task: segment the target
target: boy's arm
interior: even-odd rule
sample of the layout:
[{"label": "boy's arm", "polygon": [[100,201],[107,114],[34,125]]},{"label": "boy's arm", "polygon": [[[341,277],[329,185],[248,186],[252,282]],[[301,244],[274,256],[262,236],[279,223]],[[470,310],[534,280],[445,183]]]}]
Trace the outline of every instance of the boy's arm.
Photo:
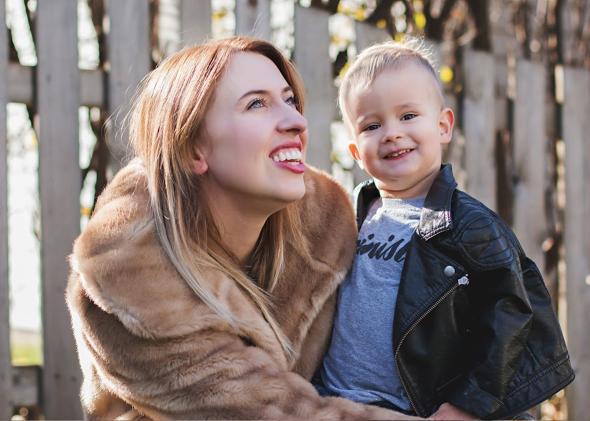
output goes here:
[{"label": "boy's arm", "polygon": [[[519,257],[509,232],[487,218],[481,218],[472,222],[463,233],[462,244],[468,244],[464,249],[464,256],[477,271],[470,274],[471,283],[469,287],[474,315],[469,342],[473,365],[464,378],[451,392],[448,398],[450,404],[483,418],[494,417],[494,414],[501,413],[508,386],[519,365],[532,324],[533,312],[525,286]],[[473,231],[478,230],[477,234],[469,236],[471,226]]]}]

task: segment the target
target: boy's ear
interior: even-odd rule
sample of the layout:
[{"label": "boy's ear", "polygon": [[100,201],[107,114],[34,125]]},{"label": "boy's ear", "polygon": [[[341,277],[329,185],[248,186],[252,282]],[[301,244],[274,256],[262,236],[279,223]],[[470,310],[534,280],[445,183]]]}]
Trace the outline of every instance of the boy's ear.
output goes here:
[{"label": "boy's ear", "polygon": [[195,146],[192,152],[191,163],[191,167],[194,174],[198,175],[202,175],[208,171],[208,165],[206,159],[206,155],[201,147]]},{"label": "boy's ear", "polygon": [[358,147],[355,142],[350,142],[348,146],[349,151],[354,160],[355,160],[361,169],[364,169],[362,163]]},{"label": "boy's ear", "polygon": [[447,144],[451,141],[452,137],[455,119],[452,109],[446,107],[441,111],[439,119],[439,127],[441,142],[441,144]]}]

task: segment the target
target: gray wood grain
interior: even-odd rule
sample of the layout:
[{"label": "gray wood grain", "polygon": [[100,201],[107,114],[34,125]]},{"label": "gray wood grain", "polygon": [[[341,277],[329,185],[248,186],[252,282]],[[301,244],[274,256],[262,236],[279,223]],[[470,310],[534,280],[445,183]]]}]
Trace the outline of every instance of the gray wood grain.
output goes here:
[{"label": "gray wood grain", "polygon": [[44,412],[47,419],[79,419],[82,415],[78,396],[81,380],[81,376],[64,295],[69,270],[67,260],[80,227],[80,180],[78,132],[78,114],[80,91],[78,64],[77,25],[77,3],[70,0],[38,1],[37,20],[37,49],[38,55],[37,86],[39,157],[39,177],[41,208],[41,228],[42,314],[44,333],[44,359],[43,382]]},{"label": "gray wood grain", "polygon": [[271,40],[271,28],[270,24],[271,8],[271,0],[256,0],[254,3],[250,0],[236,0],[235,6],[236,26],[235,34],[251,36],[267,40]]},{"label": "gray wood grain", "polygon": [[590,145],[588,141],[590,130],[590,120],[587,115],[590,108],[590,71],[582,69],[566,67],[564,71],[565,91],[562,116],[563,136],[565,143],[565,174],[566,194],[565,217],[565,235],[564,239],[567,280],[566,286],[567,314],[567,339],[573,367],[576,374],[576,381],[567,388],[568,412],[568,419],[585,419],[588,415],[588,391],[590,387],[590,353],[588,327],[590,323],[590,236]]},{"label": "gray wood grain", "polygon": [[124,122],[129,110],[138,85],[141,80],[151,69],[151,55],[149,20],[149,0],[119,1],[110,0],[107,4],[107,13],[110,20],[110,32],[107,38],[110,67],[108,82],[108,110],[111,115],[111,123],[108,133],[108,142],[111,155],[111,171],[115,172],[125,164],[132,156],[128,141],[128,131]]},{"label": "gray wood grain", "polygon": [[212,14],[212,6],[210,0],[180,0],[180,26],[181,32],[180,37],[182,46],[186,46],[201,43],[205,41],[211,36]]},{"label": "gray wood grain", "polygon": [[543,273],[544,256],[542,245],[548,234],[547,220],[545,215],[544,196],[546,182],[546,158],[548,150],[547,139],[545,128],[546,79],[547,75],[543,64],[518,59],[516,71],[516,94],[514,108],[514,139],[513,143],[515,175],[517,180],[514,191],[514,206],[513,227],[527,255],[535,261]]},{"label": "gray wood grain", "polygon": [[495,107],[494,88],[494,59],[491,54],[478,51],[469,50],[465,52],[463,65],[465,78],[464,115],[462,116],[465,139],[465,148],[464,167],[468,175],[465,190],[492,209],[496,210],[496,184],[495,147],[494,111]]},{"label": "gray wood grain", "polygon": [[8,254],[8,206],[7,183],[7,110],[6,106],[8,101],[7,84],[7,69],[8,53],[7,49],[8,43],[6,26],[4,25],[5,19],[5,1],[0,1],[0,44],[0,419],[11,419],[11,404],[12,398],[11,387],[12,383],[11,366],[9,315]]},{"label": "gray wood grain", "polygon": [[330,126],[336,115],[336,93],[332,76],[332,67],[329,55],[330,36],[328,23],[330,15],[327,11],[303,7],[295,5],[295,39],[294,60],[303,79],[306,91],[305,112],[308,122],[309,141],[307,151],[307,162],[327,172],[331,172],[332,163],[331,159],[332,145]]}]

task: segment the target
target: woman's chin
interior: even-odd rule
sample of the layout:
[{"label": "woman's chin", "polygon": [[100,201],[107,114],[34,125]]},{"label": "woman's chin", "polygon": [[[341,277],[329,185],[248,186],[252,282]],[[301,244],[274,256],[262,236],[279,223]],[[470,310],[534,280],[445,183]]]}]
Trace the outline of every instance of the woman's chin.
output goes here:
[{"label": "woman's chin", "polygon": [[292,185],[284,188],[272,195],[275,203],[275,207],[282,208],[292,203],[296,202],[300,200],[304,197],[306,191],[305,186],[302,179],[300,185]]}]

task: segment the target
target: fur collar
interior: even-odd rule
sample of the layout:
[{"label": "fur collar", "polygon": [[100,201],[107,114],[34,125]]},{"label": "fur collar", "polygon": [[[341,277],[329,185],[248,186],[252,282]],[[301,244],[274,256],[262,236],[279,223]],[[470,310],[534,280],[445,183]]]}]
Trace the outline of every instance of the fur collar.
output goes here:
[{"label": "fur collar", "polygon": [[[135,161],[120,171],[101,196],[90,222],[75,243],[71,263],[73,272],[77,277],[84,296],[105,312],[116,316],[130,332],[138,336],[153,339],[173,338],[204,329],[216,329],[232,332],[267,350],[281,366],[291,369],[296,363],[308,372],[314,364],[287,361],[272,331],[254,305],[230,278],[211,269],[204,285],[244,323],[234,327],[216,316],[205,304],[200,301],[180,277],[166,256],[157,239],[150,209],[146,177],[142,165]],[[353,213],[346,192],[324,173],[308,167],[305,178],[307,193],[298,204],[304,225],[304,231],[310,245],[312,259],[306,258],[292,247],[288,249],[285,274],[272,296],[277,320],[299,354],[305,354],[314,344],[307,336],[313,323],[344,277],[352,259],[356,242],[356,228]]]}]

